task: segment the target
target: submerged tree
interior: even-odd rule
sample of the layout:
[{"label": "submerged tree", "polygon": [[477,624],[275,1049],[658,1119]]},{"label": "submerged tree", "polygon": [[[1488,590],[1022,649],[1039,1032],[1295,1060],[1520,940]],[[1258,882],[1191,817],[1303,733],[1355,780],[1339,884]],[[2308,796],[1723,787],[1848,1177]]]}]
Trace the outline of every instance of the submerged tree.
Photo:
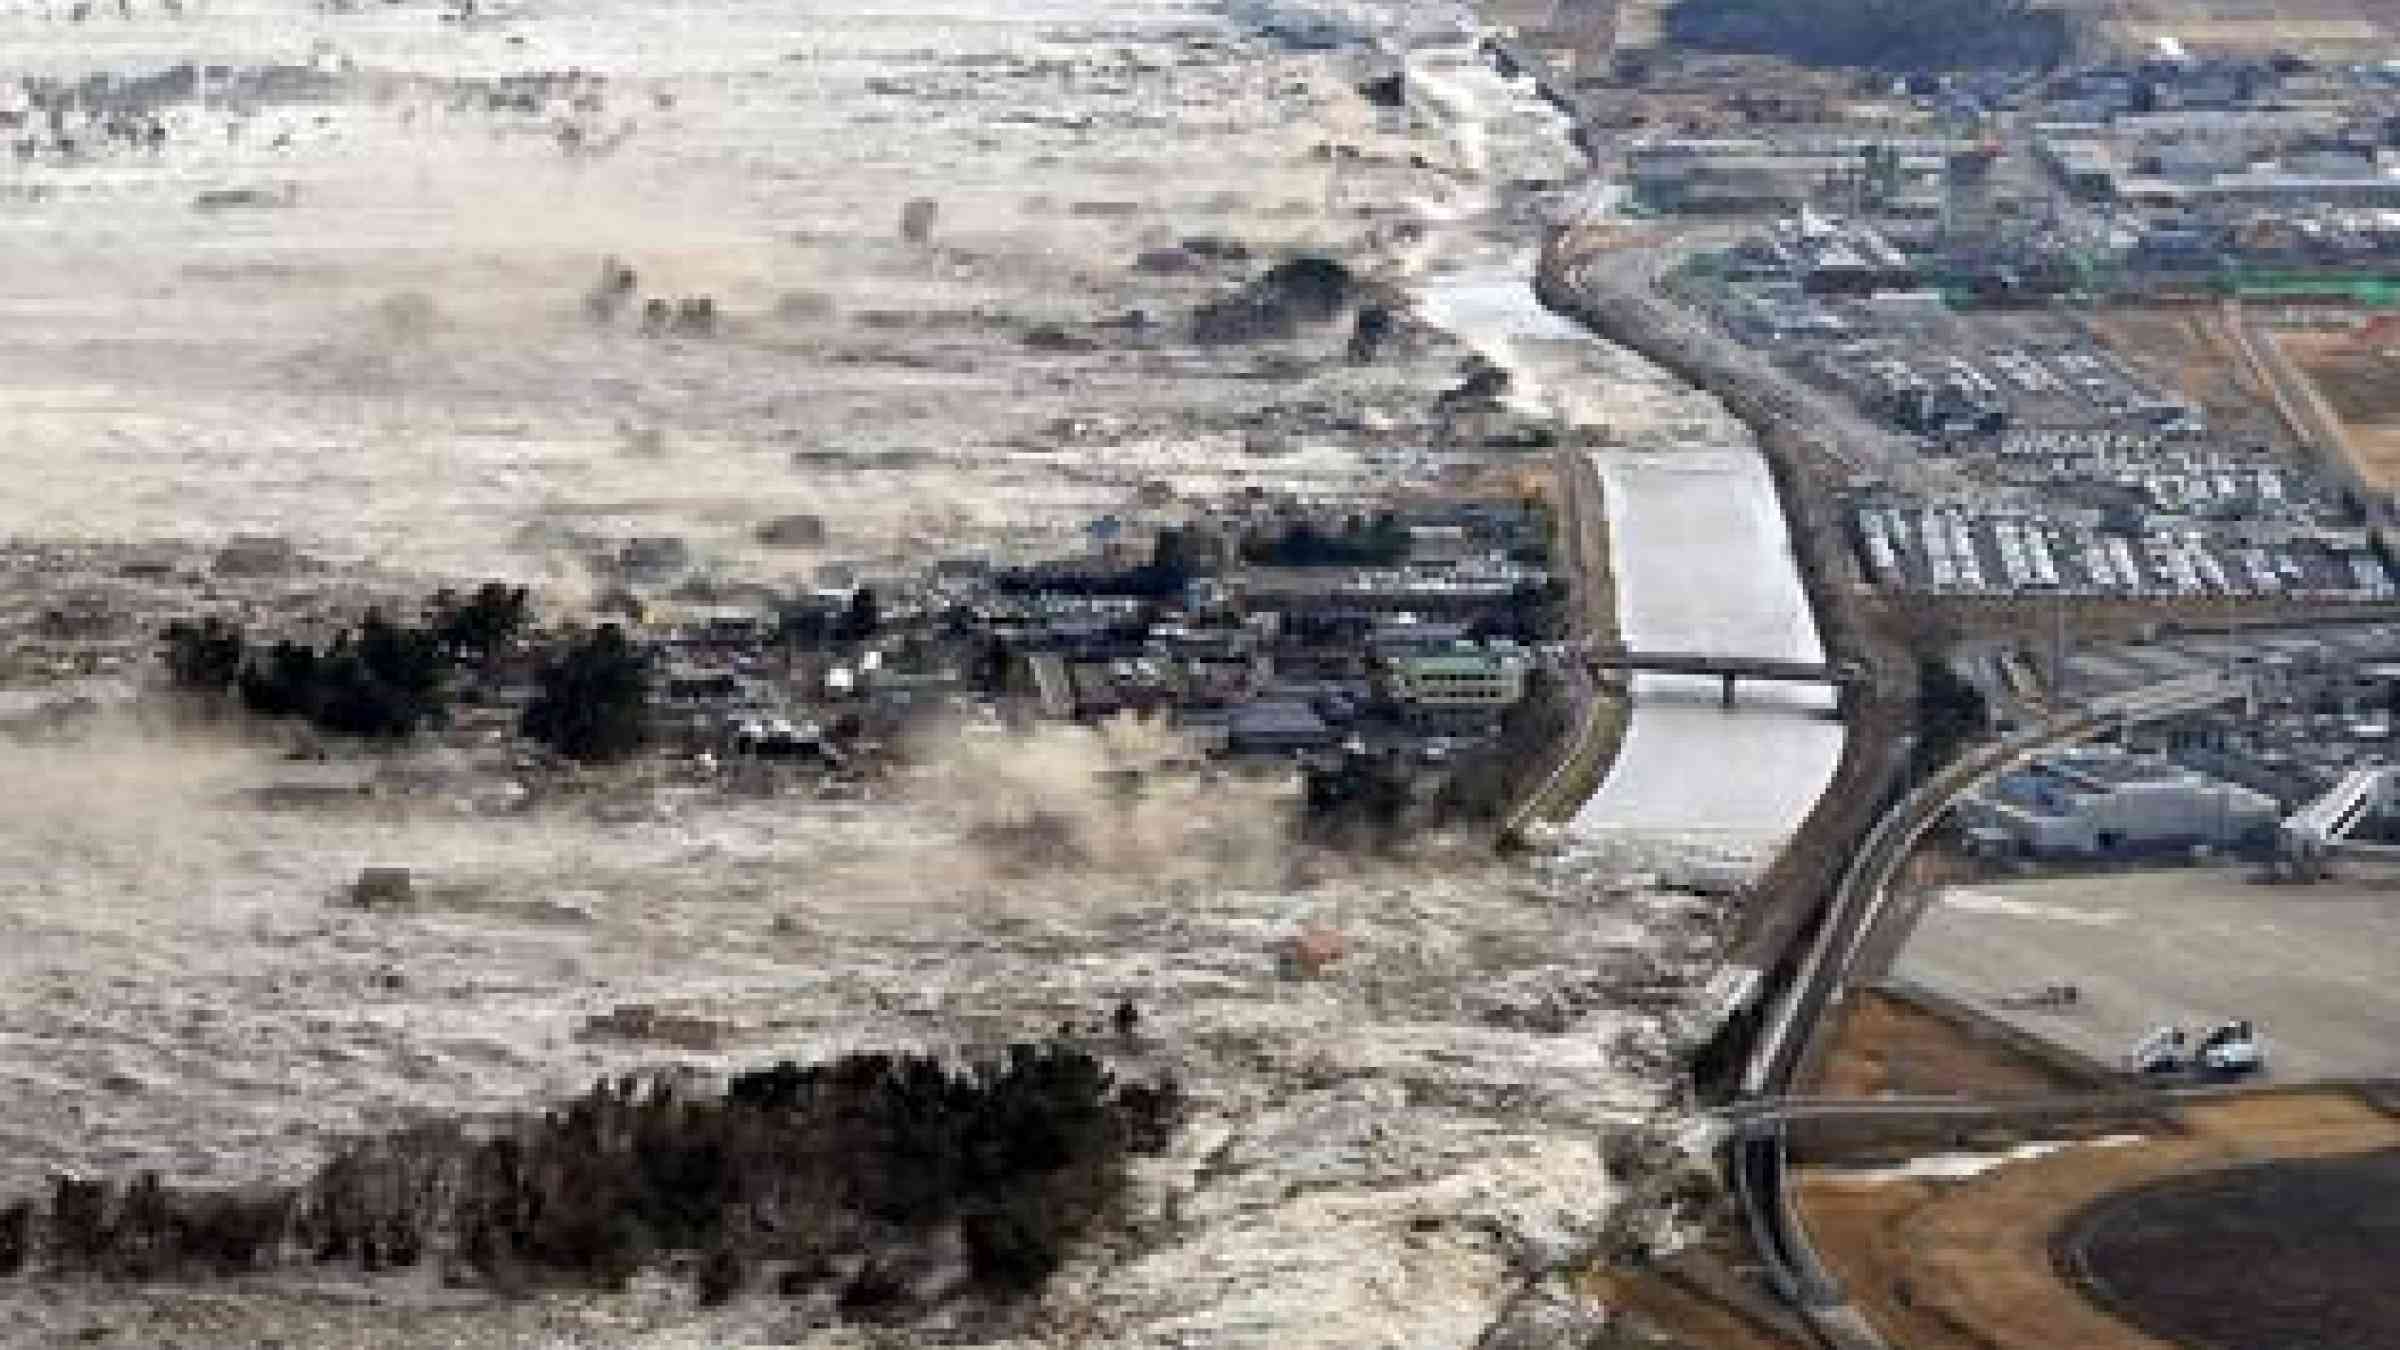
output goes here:
[{"label": "submerged tree", "polygon": [[241,673],[247,644],[239,627],[212,616],[196,624],[184,619],[170,623],[163,632],[164,656],[172,680],[179,689],[220,693],[230,689]]},{"label": "submerged tree", "polygon": [[541,670],[539,695],[524,711],[522,733],[571,758],[591,762],[621,759],[639,747],[644,738],[650,674],[646,660],[617,625],[610,624],[571,644]]},{"label": "submerged tree", "polygon": [[445,650],[458,659],[488,660],[528,625],[530,617],[529,591],[523,586],[511,587],[501,582],[487,582],[463,600],[447,590],[437,595],[429,607],[431,629]]}]

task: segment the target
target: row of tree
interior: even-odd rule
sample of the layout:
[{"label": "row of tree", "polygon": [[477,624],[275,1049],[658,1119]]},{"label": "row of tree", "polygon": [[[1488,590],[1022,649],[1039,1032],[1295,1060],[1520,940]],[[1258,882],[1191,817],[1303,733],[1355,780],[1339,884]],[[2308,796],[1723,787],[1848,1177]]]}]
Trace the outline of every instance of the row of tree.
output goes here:
[{"label": "row of tree", "polygon": [[[241,1274],[299,1259],[383,1271],[432,1263],[507,1289],[557,1282],[613,1288],[653,1261],[693,1256],[702,1298],[721,1302],[769,1272],[786,1295],[828,1287],[846,1312],[880,1319],[907,1315],[929,1301],[972,1292],[1007,1301],[1040,1287],[1077,1241],[1120,1207],[1127,1155],[1164,1149],[1181,1109],[1173,1080],[1122,1084],[1079,1043],[1014,1044],[1003,1059],[959,1069],[919,1055],[851,1054],[826,1064],[783,1064],[733,1077],[720,1094],[693,1091],[671,1078],[605,1080],[564,1107],[484,1133],[435,1124],[348,1146],[300,1188],[234,1193],[173,1188],[148,1174],[125,1186],[62,1176],[45,1205],[28,1200],[0,1210],[0,1277],[30,1269],[144,1279]],[[962,1240],[969,1288],[944,1287],[952,1233]]]},{"label": "row of tree", "polygon": [[[527,590],[490,582],[467,597],[445,590],[430,599],[419,624],[399,623],[375,608],[321,647],[283,638],[267,645],[250,642],[239,626],[217,618],[171,623],[163,632],[164,661],[174,685],[189,692],[232,697],[255,716],[298,719],[326,733],[394,741],[446,720],[463,674],[487,671],[524,641],[531,623]],[[522,733],[581,761],[619,758],[637,748],[643,737],[650,680],[648,661],[618,626],[605,625],[587,634],[563,636],[536,655],[539,690],[523,716]]]}]

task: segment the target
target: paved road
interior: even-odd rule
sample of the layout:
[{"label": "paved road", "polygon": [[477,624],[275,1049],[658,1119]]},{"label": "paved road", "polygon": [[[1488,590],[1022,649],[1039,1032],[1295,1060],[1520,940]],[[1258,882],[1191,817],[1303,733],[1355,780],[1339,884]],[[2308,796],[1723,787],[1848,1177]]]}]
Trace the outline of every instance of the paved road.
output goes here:
[{"label": "paved road", "polygon": [[[2150,720],[2207,707],[2240,696],[2240,685],[2211,674],[2170,682],[2099,701],[2088,708],[2059,715],[2036,728],[1970,752],[1910,794],[1871,831],[1828,908],[1825,920],[1798,973],[1767,1017],[1742,1078],[1742,1095],[1751,1102],[1770,1103],[1782,1097],[1802,1073],[1862,951],[1885,916],[1893,876],[1917,843],[1960,795],[2041,750],[2087,738],[2120,723]],[[1815,1252],[1805,1225],[1783,1184],[1787,1163],[1780,1121],[1773,1128],[1750,1132],[1737,1147],[1733,1171],[1737,1191],[1773,1280],[1821,1338],[1841,1350],[1885,1350],[1882,1340],[1856,1311]]]}]

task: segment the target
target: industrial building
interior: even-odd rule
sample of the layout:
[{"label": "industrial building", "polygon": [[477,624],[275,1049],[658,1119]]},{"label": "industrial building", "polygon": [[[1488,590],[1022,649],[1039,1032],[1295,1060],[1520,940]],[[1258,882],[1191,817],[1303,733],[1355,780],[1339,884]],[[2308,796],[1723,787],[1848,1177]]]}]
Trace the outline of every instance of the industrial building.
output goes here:
[{"label": "industrial building", "polygon": [[1640,200],[1658,210],[1703,213],[1789,210],[1831,194],[1878,202],[1939,188],[1949,174],[1953,156],[1982,149],[1981,142],[1946,137],[1903,136],[1819,135],[1802,137],[1668,138],[1635,145],[1628,153],[1628,179]]},{"label": "industrial building", "polygon": [[2282,815],[2277,802],[2267,794],[2194,771],[2167,759],[2108,747],[2058,752],[1997,780],[1961,802],[1956,811],[1970,838],[1985,846],[2041,858],[2099,858],[2204,848],[2229,851],[2271,844]]}]

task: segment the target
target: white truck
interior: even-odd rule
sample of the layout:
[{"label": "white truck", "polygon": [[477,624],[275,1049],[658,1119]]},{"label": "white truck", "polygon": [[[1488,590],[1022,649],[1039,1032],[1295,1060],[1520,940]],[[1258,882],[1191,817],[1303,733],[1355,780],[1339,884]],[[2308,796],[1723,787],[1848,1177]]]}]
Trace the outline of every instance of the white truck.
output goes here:
[{"label": "white truck", "polygon": [[2193,1055],[2194,1072],[2216,1077],[2233,1077],[2259,1072],[2265,1067],[2266,1051],[2264,1042],[2251,1022],[2245,1019],[2221,1023],[2202,1036]]}]

